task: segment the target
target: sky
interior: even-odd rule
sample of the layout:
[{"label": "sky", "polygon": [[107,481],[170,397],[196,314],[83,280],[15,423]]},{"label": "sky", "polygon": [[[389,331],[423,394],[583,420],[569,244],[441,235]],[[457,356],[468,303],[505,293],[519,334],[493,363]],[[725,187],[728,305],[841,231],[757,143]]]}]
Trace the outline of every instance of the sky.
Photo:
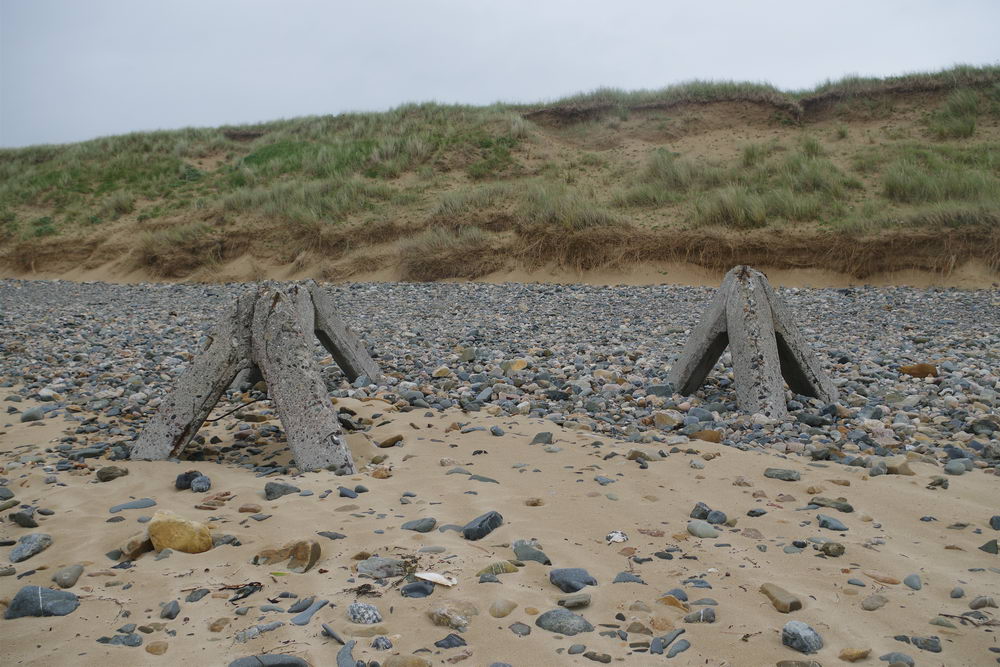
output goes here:
[{"label": "sky", "polygon": [[247,123],[306,115],[387,109],[409,102],[434,101],[448,103],[538,102],[604,86],[628,89],[657,88],[694,79],[767,81],[783,89],[801,89],[850,74],[880,76],[941,69],[956,64],[1000,64],[1000,0],[839,0],[835,3],[804,0],[531,0],[0,0],[0,147],[69,142],[132,131]]}]

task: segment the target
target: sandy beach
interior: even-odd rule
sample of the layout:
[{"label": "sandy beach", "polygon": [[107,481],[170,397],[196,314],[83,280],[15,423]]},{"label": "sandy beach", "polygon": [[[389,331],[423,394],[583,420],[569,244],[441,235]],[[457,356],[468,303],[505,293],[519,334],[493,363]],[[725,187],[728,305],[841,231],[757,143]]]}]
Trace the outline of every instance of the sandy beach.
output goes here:
[{"label": "sandy beach", "polygon": [[[144,408],[108,416],[87,400],[69,401],[9,376],[0,403],[12,407],[0,430],[0,478],[16,499],[0,527],[6,561],[13,543],[28,534],[50,534],[53,543],[0,577],[0,597],[6,605],[25,586],[59,589],[52,575],[78,564],[83,572],[66,590],[78,597],[79,607],[62,617],[23,617],[0,621],[7,664],[46,665],[228,664],[241,657],[268,654],[294,655],[312,665],[335,664],[343,646],[323,631],[324,624],[352,646],[353,659],[382,665],[471,664],[545,665],[608,662],[697,665],[841,665],[845,654],[870,665],[897,651],[919,665],[983,665],[996,659],[995,600],[1000,599],[1000,559],[982,548],[997,537],[997,462],[974,456],[964,474],[944,474],[943,442],[903,435],[884,452],[890,475],[816,456],[792,446],[741,449],[662,427],[635,441],[593,432],[586,420],[555,422],[528,414],[511,414],[489,401],[482,410],[428,409],[399,400],[399,391],[374,388],[357,399],[333,393],[331,402],[355,426],[344,433],[360,473],[340,478],[326,472],[295,474],[273,407],[265,400],[206,425],[182,461],[116,461],[113,449],[92,453],[95,442],[121,441]],[[161,510],[207,525],[217,545],[203,553],[116,553]],[[593,628],[572,636],[546,630],[535,622],[569,596],[549,579],[561,568],[583,568],[596,582],[581,589],[590,602],[573,610]],[[285,562],[253,565],[257,553],[297,540],[315,540],[321,555],[304,573],[292,573]],[[782,644],[782,628],[791,620],[804,622],[822,637],[822,648],[808,656]],[[401,595],[417,571],[455,579],[420,598]],[[725,514],[714,538],[694,536],[696,503]],[[493,510],[503,523],[477,541],[463,538],[461,527]],[[796,599],[800,608],[782,614],[760,590],[763,584],[776,584]],[[207,494],[175,488],[176,477],[193,469],[212,480]],[[293,603],[312,597],[327,601],[303,626],[291,623]],[[372,556],[389,558],[393,576],[371,579],[356,570]],[[370,624],[352,623],[347,611],[354,602],[375,605],[383,620]],[[517,557],[513,545],[526,540],[552,564]],[[995,443],[996,432],[974,436],[956,430],[949,441],[965,448],[972,438]],[[269,501],[263,493],[269,482],[288,483],[297,490]],[[250,395],[235,393],[217,407],[213,419],[240,406]],[[437,626],[429,614],[443,608],[468,622]],[[37,528],[17,526],[10,514],[32,507]],[[851,457],[867,446],[844,438],[835,449]],[[933,379],[900,378],[917,394],[933,386]],[[128,474],[101,483],[96,472],[114,465]],[[402,529],[404,522],[434,518],[429,532]],[[796,482],[764,476],[769,468],[799,473]],[[695,397],[677,408],[692,414],[708,400]],[[111,511],[114,506],[151,498],[149,507]],[[49,408],[42,420],[20,421],[32,408]],[[138,646],[100,643],[131,635],[142,641]],[[262,587],[235,602],[236,590],[254,582]],[[820,528],[820,514],[843,522],[839,529]],[[21,352],[21,369],[36,366],[40,358]],[[174,619],[160,616],[173,600],[180,604]],[[650,649],[677,630],[663,654]],[[386,637],[392,648],[373,648],[376,637]],[[847,417],[830,431],[850,432]],[[493,565],[497,582],[479,574]],[[666,659],[683,640],[690,647]],[[8,370],[15,351],[7,339]]]}]

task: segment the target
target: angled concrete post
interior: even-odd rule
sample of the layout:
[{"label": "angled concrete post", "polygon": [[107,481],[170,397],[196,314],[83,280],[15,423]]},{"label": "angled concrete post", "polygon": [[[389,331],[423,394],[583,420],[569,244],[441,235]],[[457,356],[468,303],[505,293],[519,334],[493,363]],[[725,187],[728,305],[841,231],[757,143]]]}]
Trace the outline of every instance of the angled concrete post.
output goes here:
[{"label": "angled concrete post", "polygon": [[[242,293],[209,337],[208,344],[179,378],[175,390],[166,397],[132,447],[131,458],[142,460],[164,459],[179,454],[195,435],[225,391],[237,377],[263,376],[282,423],[297,466],[302,470],[330,469],[339,474],[354,474],[355,468],[349,451],[341,436],[341,428],[313,353],[310,335],[326,331],[324,343],[351,381],[364,372],[374,383],[379,381],[378,368],[360,341],[336,316],[332,301],[310,280],[306,285],[265,284]],[[318,314],[322,310],[324,320],[320,324]]]},{"label": "angled concrete post", "polygon": [[746,266],[738,266],[727,273],[719,290],[686,344],[680,356],[671,369],[670,380],[681,394],[691,394],[699,388],[728,344],[732,355],[737,402],[741,410],[750,413],[762,413],[776,419],[787,418],[783,379],[797,393],[831,402],[837,399],[838,392],[821,367],[785,306],[762,273]]},{"label": "angled concrete post", "polygon": [[313,311],[312,318],[314,333],[321,343],[330,353],[351,382],[362,376],[367,376],[372,384],[378,384],[381,379],[380,369],[368,353],[362,341],[336,314],[336,310],[329,295],[310,279],[306,284],[310,296]]}]

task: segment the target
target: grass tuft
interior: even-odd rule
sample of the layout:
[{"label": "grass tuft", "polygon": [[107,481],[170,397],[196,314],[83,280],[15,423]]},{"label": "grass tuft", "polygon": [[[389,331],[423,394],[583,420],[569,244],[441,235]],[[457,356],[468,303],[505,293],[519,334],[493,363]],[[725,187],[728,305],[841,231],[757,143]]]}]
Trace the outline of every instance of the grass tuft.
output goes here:
[{"label": "grass tuft", "polygon": [[968,138],[974,135],[976,127],[980,104],[979,96],[975,91],[968,89],[960,89],[953,92],[942,107],[932,114],[929,123],[929,130],[934,137],[939,140]]},{"label": "grass tuft", "polygon": [[495,244],[490,234],[477,227],[471,226],[453,230],[436,227],[428,229],[403,243],[400,249],[401,279],[409,281],[430,281],[451,278],[476,279],[499,268],[500,260],[495,248]]},{"label": "grass tuft", "polygon": [[908,159],[896,162],[888,167],[883,178],[885,196],[891,200],[903,203],[936,203],[950,201],[961,201],[972,202],[986,200],[1000,203],[1000,180],[981,171],[972,170],[956,166],[927,166]]},{"label": "grass tuft", "polygon": [[214,263],[222,259],[221,246],[209,239],[213,228],[203,223],[189,223],[144,233],[140,238],[137,250],[139,263],[147,268],[156,276],[168,278],[182,277],[197,268]]},{"label": "grass tuft", "polygon": [[595,227],[609,227],[623,224],[621,218],[601,206],[592,198],[579,191],[573,191],[561,185],[543,182],[530,185],[518,212],[519,220],[526,226],[542,226],[553,227],[567,231],[578,231]]}]

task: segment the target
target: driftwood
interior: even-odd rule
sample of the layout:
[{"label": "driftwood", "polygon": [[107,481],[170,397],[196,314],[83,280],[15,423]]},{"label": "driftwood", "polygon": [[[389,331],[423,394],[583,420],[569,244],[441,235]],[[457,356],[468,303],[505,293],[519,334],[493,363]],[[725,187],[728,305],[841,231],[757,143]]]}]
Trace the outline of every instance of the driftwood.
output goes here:
[{"label": "driftwood", "polygon": [[738,266],[728,272],[705,314],[692,333],[680,356],[671,369],[670,380],[681,394],[692,394],[699,388],[727,346],[731,349],[738,406],[741,410],[751,413],[761,413],[780,420],[787,417],[784,383],[797,393],[831,402],[837,399],[839,393],[825,374],[784,304],[771,287],[763,274],[747,266]]},{"label": "driftwood", "polygon": [[302,470],[330,469],[339,474],[353,474],[356,467],[342,438],[340,425],[314,357],[309,333],[314,333],[351,381],[365,374],[373,384],[380,380],[380,371],[357,336],[337,317],[331,299],[313,282],[289,285],[266,284],[242,294],[209,337],[208,343],[178,380],[175,390],[166,397],[131,449],[131,458],[143,460],[163,459],[179,454],[195,435],[225,391],[235,381],[264,379],[283,425],[297,466]]}]

